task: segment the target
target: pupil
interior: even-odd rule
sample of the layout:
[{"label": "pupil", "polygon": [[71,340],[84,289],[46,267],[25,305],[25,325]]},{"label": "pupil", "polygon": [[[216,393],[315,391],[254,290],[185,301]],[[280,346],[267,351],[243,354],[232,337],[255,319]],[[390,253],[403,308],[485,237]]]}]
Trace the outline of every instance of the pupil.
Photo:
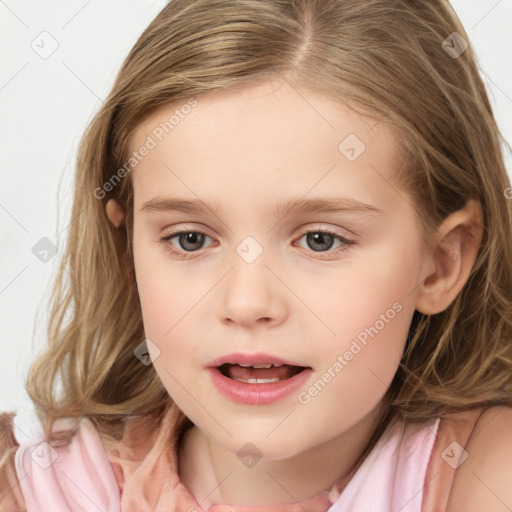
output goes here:
[{"label": "pupil", "polygon": [[[307,238],[309,243],[314,247],[314,244],[318,244],[321,246],[320,249],[331,249],[334,239],[333,235],[326,233],[308,233]],[[327,242],[323,239],[327,238]]]},{"label": "pupil", "polygon": [[[192,232],[180,234],[179,239],[180,244],[185,250],[189,251],[193,251],[199,248],[194,246],[197,244],[200,246],[204,238],[203,234]],[[189,243],[193,247],[188,246]]]}]

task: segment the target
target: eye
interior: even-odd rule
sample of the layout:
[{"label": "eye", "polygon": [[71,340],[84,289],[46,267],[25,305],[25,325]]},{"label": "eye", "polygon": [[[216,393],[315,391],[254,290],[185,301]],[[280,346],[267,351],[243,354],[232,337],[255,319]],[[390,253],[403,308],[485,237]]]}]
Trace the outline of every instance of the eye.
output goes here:
[{"label": "eye", "polygon": [[[350,240],[343,236],[328,230],[321,230],[317,229],[307,231],[302,234],[299,240],[305,237],[307,245],[316,253],[320,252],[321,253],[328,252],[328,257],[335,256],[349,249],[351,245],[355,244],[354,240]],[[333,250],[330,250],[337,241],[340,245]],[[321,255],[320,259],[325,259],[325,257]]]},{"label": "eye", "polygon": [[[211,237],[200,231],[187,230],[184,230],[167,233],[160,239],[160,243],[164,245],[166,249],[174,255],[180,258],[185,259],[193,257],[192,253],[197,252],[201,249],[206,239]],[[314,253],[327,253],[327,257],[331,258],[349,249],[356,242],[332,231],[316,229],[307,231],[302,234],[299,239],[305,238],[308,245]],[[331,250],[335,243],[341,244],[333,250]],[[316,256],[323,260],[327,258],[324,256]],[[176,238],[176,244],[172,242]]]},{"label": "eye", "polygon": [[[166,234],[160,241],[171,253],[183,258],[187,258],[188,256],[181,251],[189,252],[187,253],[197,252],[203,244],[206,238],[211,238],[203,232],[197,231],[185,231],[185,230]],[[177,242],[181,249],[176,249],[174,243],[171,241],[176,238]]]}]

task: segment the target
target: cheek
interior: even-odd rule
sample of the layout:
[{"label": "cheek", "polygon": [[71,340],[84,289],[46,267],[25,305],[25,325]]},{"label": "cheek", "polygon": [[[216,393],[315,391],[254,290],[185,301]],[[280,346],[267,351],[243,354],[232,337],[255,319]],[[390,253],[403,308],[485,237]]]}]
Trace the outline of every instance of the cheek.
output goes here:
[{"label": "cheek", "polygon": [[168,258],[165,248],[158,246],[157,242],[140,238],[135,229],[133,250],[136,280],[146,337],[164,340],[171,336],[173,327],[181,320],[205,292],[204,280],[194,279],[194,275],[187,272],[186,267]]},{"label": "cheek", "polygon": [[337,379],[339,387],[348,386],[350,382],[358,383],[358,393],[370,393],[374,385],[384,388],[390,384],[401,360],[415,307],[415,296],[414,291],[419,270],[419,254],[418,247],[389,244],[370,254],[360,255],[350,269],[334,272],[324,281],[324,285],[296,291],[299,296],[308,297],[308,305],[323,322],[323,326],[318,322],[312,331],[313,322],[304,320],[303,330],[309,333],[308,339],[317,339],[322,331],[322,354],[315,355],[318,369],[333,367],[331,371],[342,377]]},{"label": "cheek", "polygon": [[311,430],[317,429],[325,436],[336,435],[340,424],[331,424],[326,430],[324,409],[336,404],[336,409],[329,412],[342,422],[346,422],[346,428],[372,411],[383,397],[393,380],[402,358],[412,317],[414,312],[414,304],[409,300],[405,300],[400,288],[390,290],[395,281],[381,281],[379,288],[371,288],[352,294],[358,298],[348,296],[339,300],[336,307],[330,306],[330,313],[324,317],[336,334],[331,336],[325,335],[313,346],[322,347],[322,351],[311,351],[315,358],[313,366],[316,370],[315,378],[297,397],[300,404],[303,404],[311,419]]},{"label": "cheek", "polygon": [[[313,281],[301,278],[296,280],[294,289],[299,297],[304,297],[311,311],[322,320],[333,336],[339,336],[345,339],[355,336],[363,329],[373,324],[389,311],[388,317],[392,317],[390,324],[397,328],[403,323],[402,327],[406,329],[409,315],[414,312],[415,295],[414,291],[417,286],[420,269],[420,255],[417,247],[390,243],[375,248],[356,251],[337,268],[331,269],[320,278]],[[294,279],[290,274],[287,279]],[[327,328],[322,332],[328,334]],[[403,310],[396,315],[398,309]]]},{"label": "cheek", "polygon": [[185,404],[191,398],[186,390],[190,387],[188,380],[190,376],[189,366],[198,360],[197,350],[198,346],[197,326],[194,330],[189,322],[194,322],[194,307],[206,292],[194,279],[185,279],[182,273],[175,270],[171,276],[170,265],[165,265],[165,253],[155,258],[149,251],[138,251],[134,249],[137,283],[145,335],[153,344],[148,346],[153,366],[168,392],[175,400]]}]

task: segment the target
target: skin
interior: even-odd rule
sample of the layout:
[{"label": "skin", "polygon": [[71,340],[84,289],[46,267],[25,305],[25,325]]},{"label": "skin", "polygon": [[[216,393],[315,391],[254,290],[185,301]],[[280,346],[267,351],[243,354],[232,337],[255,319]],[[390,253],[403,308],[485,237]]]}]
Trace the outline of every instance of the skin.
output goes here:
[{"label": "skin", "polygon": [[[173,400],[194,423],[180,448],[178,473],[203,508],[220,503],[243,506],[289,503],[306,499],[326,490],[352,470],[386,408],[382,399],[398,368],[414,310],[433,315],[447,308],[467,280],[481,241],[482,208],[475,201],[446,218],[431,241],[436,249],[431,256],[420,236],[418,214],[409,195],[395,183],[395,171],[403,164],[392,129],[318,93],[290,86],[285,80],[276,80],[198,97],[198,105],[133,169],[134,203],[134,264],[146,335],[155,345],[149,348],[154,367]],[[402,308],[306,405],[298,401],[297,392],[271,405],[250,405],[235,403],[218,392],[204,367],[214,358],[234,352],[266,352],[313,368],[313,375],[301,389],[306,391],[348,350],[356,336],[377,321],[397,302]],[[279,200],[302,198],[346,197],[382,209],[381,214],[356,212],[296,213],[274,218],[272,211]],[[140,211],[145,201],[164,196],[211,201],[219,207],[219,213],[200,213]],[[141,147],[157,125],[169,119],[177,105],[163,107],[134,131],[130,140],[131,152]],[[166,243],[191,259],[181,259],[159,241],[172,231],[202,232],[208,237],[196,244],[195,252],[187,252],[177,237]],[[335,240],[323,250],[303,233],[327,229],[353,241],[342,253],[334,254],[342,244]],[[247,263],[235,250],[247,236],[252,236],[264,251],[253,263]],[[337,147],[350,134],[355,134],[367,148],[352,162]],[[236,454],[249,441],[256,446],[262,457],[253,467],[246,467]],[[124,213],[113,199],[106,206],[108,218],[117,228],[124,222]]]}]

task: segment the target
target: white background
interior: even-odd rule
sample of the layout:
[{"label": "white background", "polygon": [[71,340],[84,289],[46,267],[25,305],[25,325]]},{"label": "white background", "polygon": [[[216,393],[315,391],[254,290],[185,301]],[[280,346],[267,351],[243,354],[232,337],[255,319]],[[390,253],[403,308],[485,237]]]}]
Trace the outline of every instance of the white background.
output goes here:
[{"label": "white background", "polygon": [[[143,30],[164,6],[167,1],[87,0],[0,0],[0,48],[2,64],[0,70],[0,270],[1,351],[0,364],[0,411],[32,408],[22,384],[30,363],[45,341],[48,311],[49,286],[55,276],[60,254],[44,263],[34,256],[31,248],[43,237],[48,237],[63,251],[71,207],[74,163],[77,145],[86,125],[105,98],[125,57]],[[498,123],[506,139],[512,143],[512,0],[453,0],[452,4],[465,27],[477,56]],[[41,58],[31,47],[44,30],[59,44],[57,50],[46,59]],[[509,175],[512,169],[512,156],[506,151],[505,156]],[[48,39],[46,49],[53,43]]]}]

